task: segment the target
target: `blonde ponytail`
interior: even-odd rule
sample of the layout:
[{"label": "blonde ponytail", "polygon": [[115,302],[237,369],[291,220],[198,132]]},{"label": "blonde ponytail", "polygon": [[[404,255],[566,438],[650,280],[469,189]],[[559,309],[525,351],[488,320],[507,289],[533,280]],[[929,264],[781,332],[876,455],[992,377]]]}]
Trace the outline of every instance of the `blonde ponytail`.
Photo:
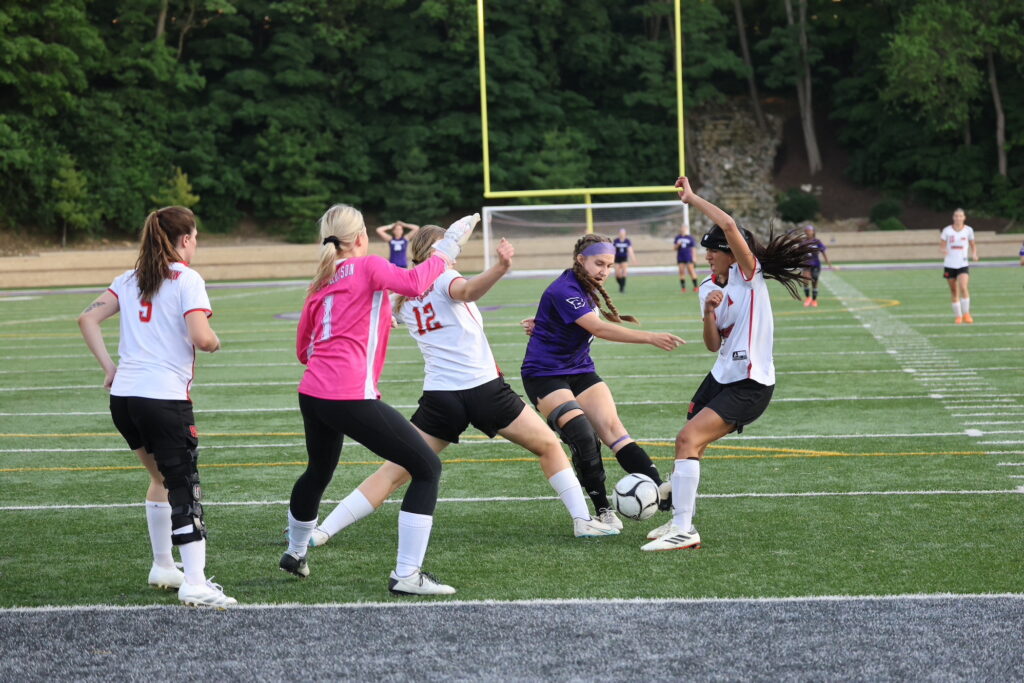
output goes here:
[{"label": "blonde ponytail", "polygon": [[334,274],[336,259],[344,257],[344,253],[350,250],[357,237],[365,231],[365,222],[360,211],[351,206],[343,204],[335,204],[328,209],[319,221],[320,240],[323,245],[314,277],[307,290],[307,294],[311,295],[323,288]]}]

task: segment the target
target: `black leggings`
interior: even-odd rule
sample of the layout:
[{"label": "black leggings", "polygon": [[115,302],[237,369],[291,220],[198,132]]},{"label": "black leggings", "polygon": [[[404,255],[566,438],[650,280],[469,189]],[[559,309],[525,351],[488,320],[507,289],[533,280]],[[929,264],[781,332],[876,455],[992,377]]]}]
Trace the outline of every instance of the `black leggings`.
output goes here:
[{"label": "black leggings", "polygon": [[316,398],[299,393],[299,403],[304,423],[308,462],[307,468],[294,485],[290,501],[290,512],[297,521],[308,521],[316,518],[323,493],[330,482],[339,459],[345,435],[357,441],[377,455],[406,469],[412,478],[404,497],[401,510],[417,514],[432,515],[436,506],[441,468],[441,461],[407,419],[390,406],[379,400],[332,400]]}]

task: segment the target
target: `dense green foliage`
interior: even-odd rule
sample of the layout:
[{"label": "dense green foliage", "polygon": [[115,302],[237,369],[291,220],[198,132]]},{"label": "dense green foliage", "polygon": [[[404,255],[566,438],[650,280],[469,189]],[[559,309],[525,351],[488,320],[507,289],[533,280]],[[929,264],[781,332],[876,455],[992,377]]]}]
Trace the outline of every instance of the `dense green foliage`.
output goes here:
[{"label": "dense green foliage", "polygon": [[[244,216],[286,230],[304,227],[332,201],[352,201],[381,219],[432,220],[479,204],[482,188],[475,3],[462,0],[75,0],[0,1],[0,226],[56,232],[134,231],[147,211],[169,196],[193,197],[207,228],[228,229]],[[1024,29],[1024,0],[806,0],[815,110],[850,150],[848,174],[858,182],[945,208],[954,205],[1006,216],[1024,216]],[[492,180],[494,189],[662,183],[676,174],[672,4],[666,0],[541,0],[533,3],[486,1]],[[686,105],[690,116],[725,98],[746,98],[747,82],[731,0],[683,0]],[[792,100],[797,76],[795,35],[778,0],[742,0],[755,77],[762,96]],[[998,89],[1006,137],[998,142],[993,80]]]},{"label": "dense green foliage", "polygon": [[782,220],[794,223],[815,219],[820,210],[820,202],[813,194],[793,188],[780,195],[777,204],[777,208]]},{"label": "dense green foliage", "polygon": [[877,223],[888,218],[898,218],[902,212],[902,205],[900,201],[892,198],[885,198],[872,207],[869,216],[872,222]]}]

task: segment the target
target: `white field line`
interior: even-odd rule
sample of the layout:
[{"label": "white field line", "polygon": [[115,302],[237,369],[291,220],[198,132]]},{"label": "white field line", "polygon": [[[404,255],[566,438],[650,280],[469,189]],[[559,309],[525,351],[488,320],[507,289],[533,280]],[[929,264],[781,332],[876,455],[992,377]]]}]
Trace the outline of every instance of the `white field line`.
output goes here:
[{"label": "white field line", "polygon": [[[940,600],[971,601],[1004,600],[1024,600],[1023,593],[988,593],[970,594],[938,593],[926,594],[841,595],[825,595],[723,598],[715,597],[691,598],[570,598],[487,600],[451,600],[412,602],[402,601],[379,602],[291,603],[260,603],[235,605],[229,610],[258,611],[306,609],[327,610],[341,609],[362,610],[370,609],[415,610],[449,609],[456,607],[547,606],[636,605],[678,605],[682,606],[740,604],[765,605],[807,603],[915,602]],[[29,614],[40,613],[125,612],[182,610],[180,606],[164,605],[120,605],[95,604],[91,605],[25,607],[21,606],[0,608],[0,612]]]},{"label": "white field line", "polygon": [[[909,490],[886,491],[814,492],[771,493],[749,492],[718,494],[702,494],[699,499],[741,499],[816,498],[882,496],[933,496],[1024,495],[1024,486],[1013,489],[993,490]],[[41,511],[80,509],[111,509],[144,507],[144,503],[134,502],[127,503],[2,506],[0,512]],[[438,498],[438,503],[454,503],[458,504],[479,503],[523,503],[560,501],[556,496],[517,497],[495,496],[491,497],[457,498]],[[289,505],[290,500],[235,501],[216,502],[204,499],[204,506],[239,507],[284,506]],[[321,504],[334,505],[339,504],[339,500],[323,500]],[[388,499],[385,504],[400,504],[402,500]]]}]

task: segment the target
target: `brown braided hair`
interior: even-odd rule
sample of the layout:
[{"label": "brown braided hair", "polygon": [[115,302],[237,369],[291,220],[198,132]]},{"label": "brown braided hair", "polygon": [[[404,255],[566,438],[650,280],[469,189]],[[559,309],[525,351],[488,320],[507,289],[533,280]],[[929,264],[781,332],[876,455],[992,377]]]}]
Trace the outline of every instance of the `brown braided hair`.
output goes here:
[{"label": "brown braided hair", "polygon": [[190,235],[196,228],[196,220],[192,210],[181,206],[170,206],[153,211],[147,216],[142,230],[140,248],[135,267],[136,278],[139,286],[140,300],[149,302],[156,295],[165,280],[171,277],[170,264],[181,260],[176,245],[181,235]]},{"label": "brown braided hair", "polygon": [[[624,322],[639,323],[638,319],[633,316],[620,315],[611,298],[602,285],[595,280],[588,274],[580,261],[577,257],[588,247],[596,243],[605,242],[611,243],[611,239],[605,236],[594,234],[586,234],[577,240],[573,254],[573,264],[572,271],[592,301],[598,308],[602,316],[607,320],[618,323]],[[600,295],[608,309],[607,313],[601,306],[597,294]]]}]

